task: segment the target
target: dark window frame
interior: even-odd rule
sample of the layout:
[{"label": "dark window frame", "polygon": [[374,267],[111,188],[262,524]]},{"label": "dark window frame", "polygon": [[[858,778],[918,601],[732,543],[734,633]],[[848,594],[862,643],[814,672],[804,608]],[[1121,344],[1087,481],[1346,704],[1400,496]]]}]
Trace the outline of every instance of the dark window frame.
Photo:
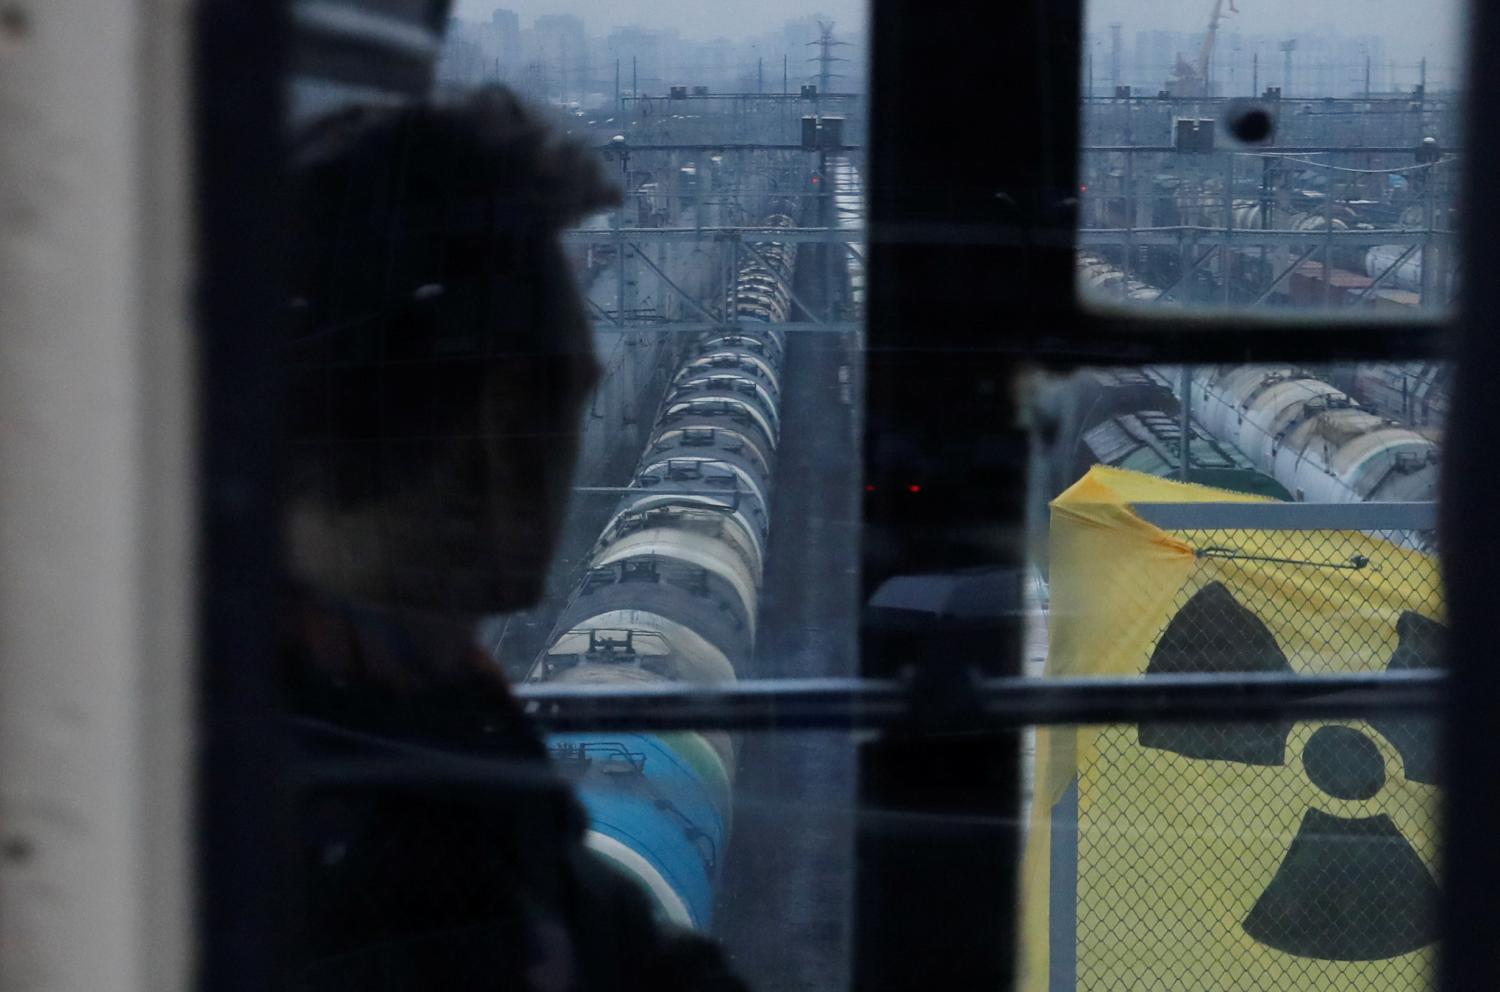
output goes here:
[{"label": "dark window frame", "polygon": [[[900,481],[877,458],[888,436],[932,446],[969,471],[923,487],[931,502],[866,500],[864,558],[866,591],[888,575],[978,564],[1020,566],[1025,443],[1008,387],[1025,369],[1120,364],[1415,358],[1460,354],[1467,390],[1454,415],[1470,425],[1450,440],[1443,517],[1451,551],[1444,563],[1453,602],[1453,684],[1447,694],[1450,781],[1481,780],[1477,740],[1497,696],[1474,691],[1500,681],[1478,665],[1484,595],[1500,536],[1477,520],[1495,446],[1476,424],[1500,411],[1474,360],[1500,350],[1482,335],[1478,294],[1470,293],[1459,314],[1410,322],[1258,320],[1205,315],[1174,318],[1086,310],[1073,292],[1083,2],[1009,5],[963,17],[936,17],[912,0],[875,3],[869,169],[870,227],[866,477],[883,493]],[[1007,987],[1013,979],[1019,800],[1015,782],[973,756],[1018,767],[1015,737],[925,736],[895,729],[861,750],[861,804],[973,825],[920,850],[868,827],[859,836],[855,988],[896,990],[926,984]],[[1485,890],[1500,876],[1500,856],[1485,848],[1480,825],[1493,802],[1478,789],[1445,797],[1447,857],[1483,870],[1450,873],[1444,887],[1444,988],[1493,986],[1497,965],[1470,923],[1494,900]],[[1500,15],[1476,4],[1470,68],[1467,256],[1481,272],[1490,247],[1475,233],[1500,203],[1478,180],[1500,154],[1475,110],[1500,93],[1500,66],[1485,54],[1499,49]],[[952,675],[1018,676],[1019,630],[993,652]],[[872,637],[862,639],[865,676],[889,676],[891,661]],[[995,939],[955,941],[947,931],[956,918]],[[955,421],[970,431],[955,439]]]},{"label": "dark window frame", "polygon": [[[945,17],[912,0],[875,0],[872,35],[867,470],[875,482],[892,470],[877,458],[882,437],[899,436],[944,451],[922,504],[866,500],[863,580],[868,590],[889,574],[975,564],[1020,565],[1025,444],[1010,385],[1023,369],[1082,365],[1460,355],[1460,383],[1442,515],[1451,540],[1446,561],[1454,628],[1452,686],[1447,695],[1450,781],[1480,781],[1482,732],[1492,720],[1500,671],[1483,666],[1487,590],[1495,586],[1500,533],[1484,504],[1496,446],[1480,424],[1500,421],[1500,393],[1483,382],[1484,369],[1500,367],[1500,348],[1476,315],[1500,309],[1500,285],[1470,285],[1459,316],[1411,323],[1172,320],[1085,311],[1072,293],[1081,3],[1001,5]],[[274,350],[280,229],[281,100],[290,24],[284,5],[208,0],[197,8],[195,102],[199,252],[201,500],[199,864],[200,986],[214,991],[274,988],[275,846],[282,810],[275,785],[285,752],[274,710],[273,638],[263,619],[274,614],[274,450],[277,384]],[[874,808],[942,817],[958,825],[932,844],[861,828],[854,983],[858,989],[1006,986],[1011,982],[1019,801],[1016,738],[1012,732],[933,734],[928,723],[901,717],[860,751],[860,802]],[[1482,831],[1495,800],[1477,789],[1447,795],[1447,856],[1466,868],[1445,879],[1444,987],[1494,987],[1500,967],[1473,921],[1492,905],[1500,858]],[[865,638],[862,675],[921,709],[961,699],[973,671],[1003,691],[1020,670],[1018,629],[986,656],[903,684],[873,638]],[[1478,178],[1500,167],[1500,148],[1474,108],[1468,146],[1466,256],[1477,273],[1491,250],[1480,233],[1500,206]],[[1474,4],[1469,105],[1493,106],[1499,91],[1500,10]],[[964,921],[980,939],[954,940],[953,920]],[[1409,705],[1433,705],[1431,684]],[[1112,716],[1138,712],[1124,696]],[[996,547],[995,533],[1014,533],[1016,541]]]}]

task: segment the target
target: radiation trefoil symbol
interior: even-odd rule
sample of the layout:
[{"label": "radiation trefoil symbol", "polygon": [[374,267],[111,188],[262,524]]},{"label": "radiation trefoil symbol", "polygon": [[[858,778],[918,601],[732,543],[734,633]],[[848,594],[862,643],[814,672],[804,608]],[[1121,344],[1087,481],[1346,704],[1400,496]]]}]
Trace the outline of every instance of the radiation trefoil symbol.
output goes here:
[{"label": "radiation trefoil symbol", "polygon": [[[1310,807],[1280,865],[1242,924],[1247,934],[1261,944],[1300,957],[1338,961],[1372,961],[1398,957],[1436,941],[1436,882],[1415,849],[1388,815],[1346,817]],[[1152,654],[1146,674],[1293,672],[1269,628],[1217,581],[1200,589],[1172,619]],[[1362,729],[1329,724],[1314,731],[1301,747],[1301,771],[1334,807],[1374,799],[1385,785],[1387,772],[1381,750]],[[1291,721],[1250,724],[1140,724],[1139,743],[1194,759],[1286,767]],[[1431,720],[1382,716],[1367,723],[1399,753],[1407,781],[1437,785],[1437,765]],[[1435,668],[1440,664],[1445,627],[1413,612],[1404,612],[1397,625],[1398,643],[1387,670]]]}]

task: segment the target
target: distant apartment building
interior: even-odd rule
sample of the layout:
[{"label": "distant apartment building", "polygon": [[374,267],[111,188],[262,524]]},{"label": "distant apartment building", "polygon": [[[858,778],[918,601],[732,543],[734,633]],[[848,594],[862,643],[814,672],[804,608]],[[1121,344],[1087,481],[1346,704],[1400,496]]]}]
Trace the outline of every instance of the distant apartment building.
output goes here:
[{"label": "distant apartment building", "polygon": [[450,20],[443,47],[435,71],[438,85],[448,87],[468,87],[494,82],[517,82],[521,77],[522,63],[519,16],[514,12],[497,7],[488,21],[465,21],[456,17]]},{"label": "distant apartment building", "polygon": [[545,97],[562,101],[579,100],[585,96],[591,76],[588,45],[583,20],[573,15],[560,14],[537,17],[530,33],[531,51],[522,55],[533,81],[532,89]]},{"label": "distant apartment building", "polygon": [[485,79],[486,59],[480,44],[475,25],[456,18],[451,18],[442,48],[434,68],[435,82],[441,88],[461,89],[478,84]]},{"label": "distant apartment building", "polygon": [[520,17],[515,11],[497,7],[492,14],[490,22],[479,26],[479,42],[483,56],[492,61],[496,78],[508,81],[518,77],[522,67]]}]

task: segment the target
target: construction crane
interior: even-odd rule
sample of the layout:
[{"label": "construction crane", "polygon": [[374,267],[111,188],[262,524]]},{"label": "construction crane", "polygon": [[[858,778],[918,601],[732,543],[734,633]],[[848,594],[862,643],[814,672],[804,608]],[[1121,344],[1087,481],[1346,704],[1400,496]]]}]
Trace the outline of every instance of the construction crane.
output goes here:
[{"label": "construction crane", "polygon": [[1227,0],[1228,12],[1224,10],[1226,0],[1214,0],[1204,38],[1196,64],[1189,64],[1179,56],[1174,72],[1178,86],[1186,92],[1206,98],[1210,96],[1210,63],[1215,45],[1219,24],[1231,14],[1239,12],[1233,0]]},{"label": "construction crane", "polygon": [[1239,13],[1234,0],[1227,0],[1228,12],[1223,11],[1225,0],[1215,0],[1200,53],[1198,64],[1198,72],[1203,84],[1203,96],[1210,97],[1210,63],[1214,50],[1218,28],[1221,22],[1231,14]]}]

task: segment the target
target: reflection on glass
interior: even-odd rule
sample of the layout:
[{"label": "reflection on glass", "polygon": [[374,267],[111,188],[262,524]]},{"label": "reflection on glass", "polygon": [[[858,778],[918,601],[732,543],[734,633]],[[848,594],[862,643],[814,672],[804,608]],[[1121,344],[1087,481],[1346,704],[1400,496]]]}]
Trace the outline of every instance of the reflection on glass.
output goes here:
[{"label": "reflection on glass", "polygon": [[1347,0],[1310,6],[1285,0],[1151,0],[1090,0],[1084,48],[1078,283],[1083,297],[1096,303],[1230,309],[1380,312],[1395,316],[1451,306],[1462,271],[1455,238],[1461,135],[1459,128],[1461,5],[1455,0],[1416,5],[1387,0]]}]

